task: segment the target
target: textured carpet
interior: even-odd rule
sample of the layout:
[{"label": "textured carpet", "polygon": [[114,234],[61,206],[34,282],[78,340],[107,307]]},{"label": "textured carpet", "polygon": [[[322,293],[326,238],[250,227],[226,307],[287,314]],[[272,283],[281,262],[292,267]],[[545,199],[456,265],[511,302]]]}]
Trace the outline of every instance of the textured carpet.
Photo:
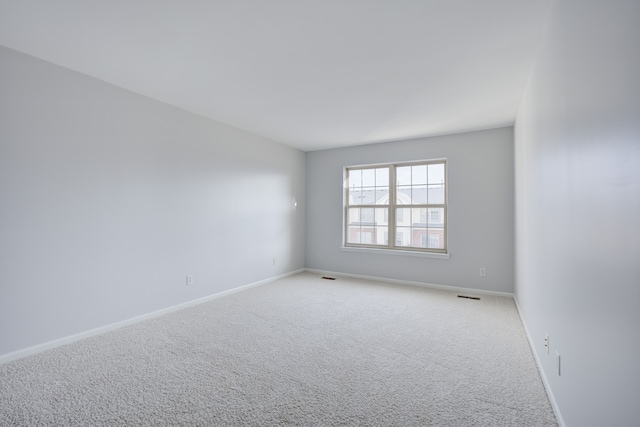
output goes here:
[{"label": "textured carpet", "polygon": [[537,370],[513,301],[507,298],[483,296],[480,301],[457,298],[454,292],[349,279],[323,280],[319,275],[303,273],[48,351],[0,366],[0,425],[232,425],[265,426],[275,425],[460,426],[555,426],[556,421]]}]

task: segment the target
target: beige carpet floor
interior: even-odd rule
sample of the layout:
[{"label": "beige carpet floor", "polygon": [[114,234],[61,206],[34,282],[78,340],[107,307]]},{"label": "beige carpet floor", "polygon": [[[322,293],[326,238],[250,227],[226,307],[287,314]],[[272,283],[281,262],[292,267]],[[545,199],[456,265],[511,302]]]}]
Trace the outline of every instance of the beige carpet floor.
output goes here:
[{"label": "beige carpet floor", "polygon": [[302,273],[12,362],[0,366],[0,425],[83,425],[350,426],[551,426],[557,425],[512,299],[482,295],[481,301],[457,298],[455,292],[350,279],[322,280],[318,274]]}]

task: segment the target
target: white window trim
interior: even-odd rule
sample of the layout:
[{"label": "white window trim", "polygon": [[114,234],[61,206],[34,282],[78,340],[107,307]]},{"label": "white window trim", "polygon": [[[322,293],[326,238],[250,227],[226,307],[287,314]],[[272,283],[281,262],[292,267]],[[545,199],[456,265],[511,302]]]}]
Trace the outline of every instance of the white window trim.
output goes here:
[{"label": "white window trim", "polygon": [[[448,176],[448,160],[445,158],[416,161],[374,164],[346,166],[344,169],[343,183],[345,184],[343,190],[343,197],[342,244],[340,250],[348,252],[375,253],[380,254],[403,255],[432,258],[446,259],[450,258],[448,243]],[[389,198],[395,197],[396,185],[396,180],[395,176],[397,167],[406,166],[428,164],[434,163],[444,163],[445,188],[444,189],[444,204],[438,205],[409,205],[413,207],[422,207],[426,208],[435,207],[439,207],[444,208],[444,221],[445,225],[444,234],[444,250],[440,250],[432,248],[427,248],[405,247],[395,246],[395,242],[390,246],[379,245],[351,244],[347,245],[346,241],[348,230],[348,226],[347,222],[349,205],[347,205],[348,191],[348,171],[351,169],[372,169],[384,167],[389,167],[389,178],[390,182],[389,191]],[[395,209],[392,209],[390,205],[384,205],[389,206],[388,211],[388,224],[395,220]],[[352,208],[359,207],[358,205],[351,205]]]},{"label": "white window trim", "polygon": [[417,257],[441,259],[450,259],[451,255],[448,253],[431,252],[410,250],[364,247],[350,247],[342,246],[339,250],[346,252],[352,252],[385,255],[410,256]]}]

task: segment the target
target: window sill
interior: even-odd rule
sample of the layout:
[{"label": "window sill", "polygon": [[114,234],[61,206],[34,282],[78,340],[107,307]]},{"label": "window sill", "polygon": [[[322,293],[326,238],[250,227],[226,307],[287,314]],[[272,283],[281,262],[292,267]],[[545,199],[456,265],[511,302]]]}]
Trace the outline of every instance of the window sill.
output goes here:
[{"label": "window sill", "polygon": [[420,252],[416,251],[400,250],[380,249],[370,248],[348,247],[343,246],[339,248],[341,251],[350,252],[354,252],[374,254],[384,255],[407,256],[420,257],[425,258],[446,259],[450,259],[450,254],[446,253],[442,253]]}]

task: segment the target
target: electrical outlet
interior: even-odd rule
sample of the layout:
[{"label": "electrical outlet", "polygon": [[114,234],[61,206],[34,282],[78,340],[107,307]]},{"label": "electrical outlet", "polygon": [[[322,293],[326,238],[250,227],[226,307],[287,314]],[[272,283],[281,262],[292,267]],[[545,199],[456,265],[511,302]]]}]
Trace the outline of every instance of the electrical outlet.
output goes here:
[{"label": "electrical outlet", "polygon": [[547,354],[549,353],[550,349],[550,344],[549,335],[547,332],[545,335],[545,339],[544,343],[546,350]]},{"label": "electrical outlet", "polygon": [[556,369],[558,376],[561,376],[561,357],[559,352],[557,350],[556,352],[555,363]]},{"label": "electrical outlet", "polygon": [[482,267],[484,268],[480,268],[480,276],[485,277],[486,275],[486,268]]},{"label": "electrical outlet", "polygon": [[187,275],[186,278],[186,285],[192,285],[193,283],[193,276],[191,275]]}]

